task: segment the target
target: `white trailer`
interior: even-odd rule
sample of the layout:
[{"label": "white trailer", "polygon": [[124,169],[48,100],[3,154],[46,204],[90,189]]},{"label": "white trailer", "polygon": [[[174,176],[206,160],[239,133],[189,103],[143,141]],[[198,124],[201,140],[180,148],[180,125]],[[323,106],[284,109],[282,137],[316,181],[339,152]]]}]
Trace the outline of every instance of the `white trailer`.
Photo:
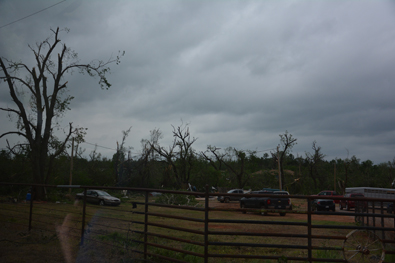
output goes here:
[{"label": "white trailer", "polygon": [[365,197],[372,198],[377,198],[388,199],[392,201],[395,201],[395,189],[387,188],[383,188],[365,187],[354,187],[350,188],[346,188],[346,194],[349,193],[360,193],[364,194]]}]

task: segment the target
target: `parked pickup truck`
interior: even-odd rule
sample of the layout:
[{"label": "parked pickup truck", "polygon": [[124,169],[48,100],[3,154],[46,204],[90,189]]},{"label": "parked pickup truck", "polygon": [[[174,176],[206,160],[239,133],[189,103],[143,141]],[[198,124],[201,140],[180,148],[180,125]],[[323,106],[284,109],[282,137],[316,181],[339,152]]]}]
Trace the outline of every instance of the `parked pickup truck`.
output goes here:
[{"label": "parked pickup truck", "polygon": [[[243,197],[240,201],[240,208],[251,208],[266,209],[264,210],[271,209],[276,209],[280,210],[280,216],[285,216],[286,214],[285,210],[292,210],[292,206],[290,198],[284,196],[290,194],[286,191],[277,191],[273,192],[261,191],[254,191],[250,194],[270,194],[279,195],[279,197]],[[262,215],[267,215],[267,211],[261,211]],[[246,213],[245,209],[242,213]]]},{"label": "parked pickup truck", "polygon": [[[346,200],[342,199],[341,201],[340,199],[339,206],[340,210],[343,210],[344,207],[348,212],[351,208],[355,208],[356,206],[356,202],[353,200]],[[364,197],[364,194],[360,193],[348,193],[343,196],[349,198],[356,197]],[[367,202],[365,201],[359,201],[359,204],[363,211],[366,211],[368,206]]]},{"label": "parked pickup truck", "polygon": [[315,199],[313,202],[312,207],[312,211],[331,211],[335,212],[335,205],[334,200],[328,199]]},{"label": "parked pickup truck", "polygon": [[[312,196],[323,197],[323,196],[328,197],[341,197],[343,196],[338,194],[334,191],[329,190],[325,190],[320,192],[316,195],[312,195]],[[336,203],[340,203],[338,202],[341,200],[337,199],[332,200]]]}]

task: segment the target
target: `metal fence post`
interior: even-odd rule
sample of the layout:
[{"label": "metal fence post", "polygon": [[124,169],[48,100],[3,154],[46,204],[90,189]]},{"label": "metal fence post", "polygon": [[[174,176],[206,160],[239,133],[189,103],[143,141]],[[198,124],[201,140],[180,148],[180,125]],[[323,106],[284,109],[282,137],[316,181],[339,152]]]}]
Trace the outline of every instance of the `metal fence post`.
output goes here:
[{"label": "metal fence post", "polygon": [[144,260],[147,260],[147,240],[148,224],[147,226],[148,220],[148,191],[145,191],[145,210],[144,227]]},{"label": "metal fence post", "polygon": [[205,208],[204,233],[204,262],[207,263],[208,261],[208,221],[209,203],[209,187],[210,186],[206,185],[205,200]]},{"label": "metal fence post", "polygon": [[311,202],[310,198],[307,198],[308,204],[308,238],[308,262],[312,263],[312,236],[311,229],[312,225],[311,214],[312,213],[311,208]]},{"label": "metal fence post", "polygon": [[32,214],[33,206],[33,202],[35,195],[34,187],[31,187],[30,205],[29,218],[29,225],[28,227],[29,233],[32,228]]},{"label": "metal fence post", "polygon": [[[376,223],[375,208],[375,202],[373,202],[373,206],[372,210],[373,216],[372,215],[373,223],[373,227],[376,227]],[[374,234],[376,234],[376,230],[373,230]]]},{"label": "metal fence post", "polygon": [[[393,202],[393,206],[392,209],[391,214],[395,214],[395,202]],[[393,220],[394,227],[395,229],[395,218],[391,219]]]},{"label": "metal fence post", "polygon": [[[384,213],[383,203],[381,200],[380,205],[381,215],[385,214]],[[385,227],[384,221],[384,217],[381,217],[381,227],[385,228],[383,227]],[[385,232],[386,231],[382,230],[382,239],[386,239],[385,236]]]},{"label": "metal fence post", "polygon": [[83,206],[82,222],[81,233],[81,240],[80,245],[83,245],[84,240],[85,224],[86,207],[86,198],[87,188],[84,188]]},{"label": "metal fence post", "polygon": [[[366,226],[368,226],[369,228],[370,224],[370,220],[369,211],[369,207],[368,205],[366,220]],[[373,205],[373,202],[372,203]]]}]

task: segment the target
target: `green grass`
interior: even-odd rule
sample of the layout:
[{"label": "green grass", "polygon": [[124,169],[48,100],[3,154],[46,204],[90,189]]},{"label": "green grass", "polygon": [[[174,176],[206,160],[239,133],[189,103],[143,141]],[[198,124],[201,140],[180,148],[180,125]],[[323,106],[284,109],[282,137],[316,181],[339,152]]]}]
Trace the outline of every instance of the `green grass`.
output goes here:
[{"label": "green grass", "polygon": [[395,262],[395,255],[393,254],[386,254],[385,257],[385,261],[390,262]]}]

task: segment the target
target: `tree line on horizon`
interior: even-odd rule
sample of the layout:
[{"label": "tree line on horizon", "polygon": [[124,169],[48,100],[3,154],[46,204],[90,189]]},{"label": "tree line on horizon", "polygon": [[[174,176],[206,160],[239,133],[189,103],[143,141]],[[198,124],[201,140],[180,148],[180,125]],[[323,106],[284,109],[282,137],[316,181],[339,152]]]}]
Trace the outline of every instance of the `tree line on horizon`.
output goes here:
[{"label": "tree line on horizon", "polygon": [[[231,147],[222,149],[209,145],[205,151],[197,152],[192,147],[197,138],[191,137],[188,125],[181,125],[177,127],[173,126],[173,132],[174,142],[169,146],[161,146],[160,141],[162,135],[159,129],[152,130],[150,138],[141,140],[142,152],[140,156],[132,158],[128,157],[128,148],[123,145],[131,129],[124,131],[121,145],[111,159],[103,157],[97,152],[96,148],[85,158],[82,151],[76,147],[73,159],[72,184],[77,185],[133,187],[138,188],[168,189],[187,190],[191,184],[197,191],[204,192],[206,185],[220,189],[240,188],[246,190],[258,190],[264,188],[270,188],[287,190],[292,194],[315,194],[322,190],[336,190],[340,193],[344,193],[346,187],[371,187],[390,188],[394,178],[395,157],[392,162],[381,163],[376,165],[370,160],[362,161],[355,156],[343,159],[337,158],[329,161],[325,159],[320,146],[314,141],[310,152],[305,152],[305,156],[294,156],[291,151],[297,140],[287,132],[280,134],[280,146],[277,152],[265,153],[259,157],[256,151],[248,150],[241,150]],[[1,182],[30,183],[35,183],[29,163],[29,154],[25,152],[14,154],[3,149],[0,153]],[[48,184],[59,185],[69,185],[71,156],[64,153],[54,159],[54,164]],[[279,174],[281,174],[281,187]]]}]

